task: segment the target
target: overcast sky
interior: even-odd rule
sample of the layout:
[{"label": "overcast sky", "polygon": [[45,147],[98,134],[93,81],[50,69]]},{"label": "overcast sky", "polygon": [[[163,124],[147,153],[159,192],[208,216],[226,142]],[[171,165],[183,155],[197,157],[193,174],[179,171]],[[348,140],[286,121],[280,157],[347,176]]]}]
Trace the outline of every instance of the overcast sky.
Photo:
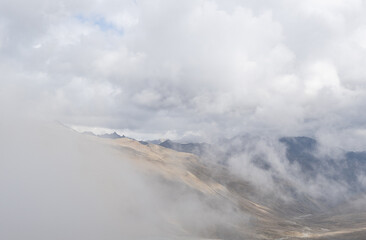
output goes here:
[{"label": "overcast sky", "polygon": [[318,0],[296,1],[287,0],[265,1],[258,0],[246,1],[227,0],[223,1],[191,0],[178,1],[166,0],[77,0],[48,1],[44,0],[0,0],[0,106],[7,115],[19,112],[38,118],[54,120],[71,125],[103,129],[116,129],[139,138],[207,138],[215,136],[232,136],[246,133],[255,134],[320,136],[332,142],[335,135],[365,146],[366,124],[366,14],[366,3],[362,1]]}]

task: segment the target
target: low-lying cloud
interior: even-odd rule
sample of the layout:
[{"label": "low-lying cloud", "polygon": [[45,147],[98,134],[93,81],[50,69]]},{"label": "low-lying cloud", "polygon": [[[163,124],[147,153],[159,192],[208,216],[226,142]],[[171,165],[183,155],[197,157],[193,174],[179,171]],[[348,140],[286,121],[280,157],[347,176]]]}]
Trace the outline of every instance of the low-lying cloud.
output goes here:
[{"label": "low-lying cloud", "polygon": [[[220,139],[245,135],[256,136],[243,141],[239,139],[221,147],[224,152],[229,151],[231,155],[225,159],[228,167],[235,173],[269,191],[287,194],[276,183],[279,178],[290,181],[299,190],[315,198],[329,197],[336,200],[349,197],[348,185],[327,177],[333,172],[322,173],[312,178],[305,174],[299,165],[289,163],[284,146],[277,141],[280,136],[315,136],[321,146],[316,154],[342,160],[344,150],[366,150],[365,118],[366,82],[366,27],[365,4],[362,0],[338,1],[242,1],[201,0],[174,1],[122,0],[88,1],[0,0],[0,110],[2,114],[0,122],[0,153],[0,190],[3,196],[0,208],[0,236],[4,239],[107,239],[159,237],[180,233],[178,228],[164,225],[173,218],[195,233],[232,219],[232,209],[228,208],[224,214],[210,211],[198,196],[179,192],[169,196],[171,188],[156,180],[144,176],[114,151],[84,140],[72,132],[49,123],[54,120],[83,129],[117,129],[119,133],[142,139],[170,138],[220,143]],[[356,178],[361,187],[366,185],[365,174],[359,173]],[[235,153],[235,145],[242,149]]]},{"label": "low-lying cloud", "polygon": [[0,190],[2,194],[2,203],[0,207],[0,238],[5,239],[139,239],[173,239],[215,235],[217,226],[222,228],[229,223],[234,223],[245,217],[233,212],[232,206],[222,204],[214,209],[209,203],[209,199],[190,189],[178,181],[168,181],[153,173],[148,173],[138,166],[131,157],[120,150],[109,147],[60,125],[33,121],[21,121],[16,119],[1,126],[0,150],[2,155],[0,162]]}]

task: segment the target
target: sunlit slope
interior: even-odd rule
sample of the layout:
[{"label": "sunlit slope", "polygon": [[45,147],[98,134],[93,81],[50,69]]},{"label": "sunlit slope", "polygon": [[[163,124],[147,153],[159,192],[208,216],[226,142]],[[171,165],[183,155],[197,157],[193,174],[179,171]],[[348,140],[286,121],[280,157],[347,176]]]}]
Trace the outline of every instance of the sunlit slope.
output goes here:
[{"label": "sunlit slope", "polygon": [[[182,184],[186,192],[198,192],[206,204],[214,211],[222,211],[226,214],[231,213],[236,214],[226,222],[227,226],[223,227],[223,233],[213,228],[203,233],[204,237],[238,239],[245,237],[256,239],[294,239],[299,238],[312,239],[343,236],[347,239],[363,239],[358,237],[363,233],[366,226],[366,214],[359,213],[358,221],[351,218],[347,215],[330,216],[325,214],[321,204],[304,195],[295,202],[284,202],[263,193],[249,182],[232,175],[224,166],[203,164],[196,155],[176,151],[153,144],[144,145],[134,140],[126,138],[122,138],[113,140],[99,139],[98,140],[127,155],[134,165],[147,174],[164,179],[168,185]],[[279,184],[290,185],[290,183],[280,182]],[[186,231],[182,226],[182,232]],[[180,222],[174,224],[178,226]]]}]

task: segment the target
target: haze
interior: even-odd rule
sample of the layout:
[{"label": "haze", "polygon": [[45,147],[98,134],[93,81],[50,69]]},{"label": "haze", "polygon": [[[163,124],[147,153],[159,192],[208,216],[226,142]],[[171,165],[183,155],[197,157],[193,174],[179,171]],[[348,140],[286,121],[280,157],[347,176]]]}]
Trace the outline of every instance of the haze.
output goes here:
[{"label": "haze", "polygon": [[236,0],[63,0],[57,1],[35,0],[0,0],[0,193],[0,239],[147,239],[156,238],[285,239],[298,238],[325,239],[332,237],[362,239],[366,230],[366,215],[363,210],[366,190],[366,37],[366,2],[361,0],[290,1]]}]

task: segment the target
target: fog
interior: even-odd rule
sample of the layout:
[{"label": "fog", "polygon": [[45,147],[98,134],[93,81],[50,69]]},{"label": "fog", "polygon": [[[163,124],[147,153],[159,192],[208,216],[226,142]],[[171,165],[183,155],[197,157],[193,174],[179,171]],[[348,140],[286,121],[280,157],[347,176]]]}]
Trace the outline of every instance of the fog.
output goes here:
[{"label": "fog", "polygon": [[270,199],[275,198],[294,203],[300,200],[305,196],[315,200],[321,201],[324,206],[333,207],[338,204],[347,202],[354,198],[360,197],[365,191],[365,177],[363,160],[359,163],[352,163],[353,160],[346,153],[355,149],[347,149],[347,145],[342,148],[332,143],[337,140],[326,142],[322,140],[318,140],[315,135],[313,139],[305,137],[305,141],[312,141],[300,143],[301,139],[294,137],[288,137],[288,141],[293,142],[294,145],[290,145],[280,137],[264,135],[259,136],[253,135],[244,135],[228,139],[224,139],[217,141],[207,151],[203,151],[202,157],[205,161],[218,163],[226,166],[233,174],[251,182],[260,191]]},{"label": "fog", "polygon": [[215,226],[234,222],[237,217],[229,206],[212,209],[199,194],[188,190],[178,182],[174,185],[151,173],[147,173],[136,167],[133,161],[120,151],[104,145],[77,133],[57,123],[23,120],[2,121],[0,148],[1,152],[0,185],[1,196],[0,215],[0,239],[157,239],[209,235]]},{"label": "fog", "polygon": [[[366,89],[365,79],[366,47],[366,3],[360,0],[340,1],[310,1],[213,0],[159,1],[143,0],[92,0],[88,1],[0,0],[0,155],[0,190],[1,194],[0,217],[0,239],[139,239],[194,235],[209,235],[211,229],[226,222],[246,221],[246,216],[236,216],[230,205],[215,210],[198,193],[189,191],[177,183],[169,184],[162,178],[136,168],[130,156],[83,136],[64,126],[71,126],[75,129],[102,133],[114,131],[139,140],[170,139],[188,142],[209,142],[217,148],[205,157],[212,164],[224,164],[232,174],[250,182],[270,196],[293,202],[292,189],[285,189],[278,181],[284,182],[307,196],[333,205],[350,200],[354,194],[361,194],[360,189],[352,189],[339,170],[344,168],[346,151],[366,151],[365,111]],[[308,136],[318,140],[318,145],[309,158],[321,159],[317,174],[304,171],[304,166],[289,159],[285,145],[277,140],[287,136]],[[352,176],[353,186],[366,189],[366,174],[357,170]],[[358,199],[354,205],[363,206]]]}]

